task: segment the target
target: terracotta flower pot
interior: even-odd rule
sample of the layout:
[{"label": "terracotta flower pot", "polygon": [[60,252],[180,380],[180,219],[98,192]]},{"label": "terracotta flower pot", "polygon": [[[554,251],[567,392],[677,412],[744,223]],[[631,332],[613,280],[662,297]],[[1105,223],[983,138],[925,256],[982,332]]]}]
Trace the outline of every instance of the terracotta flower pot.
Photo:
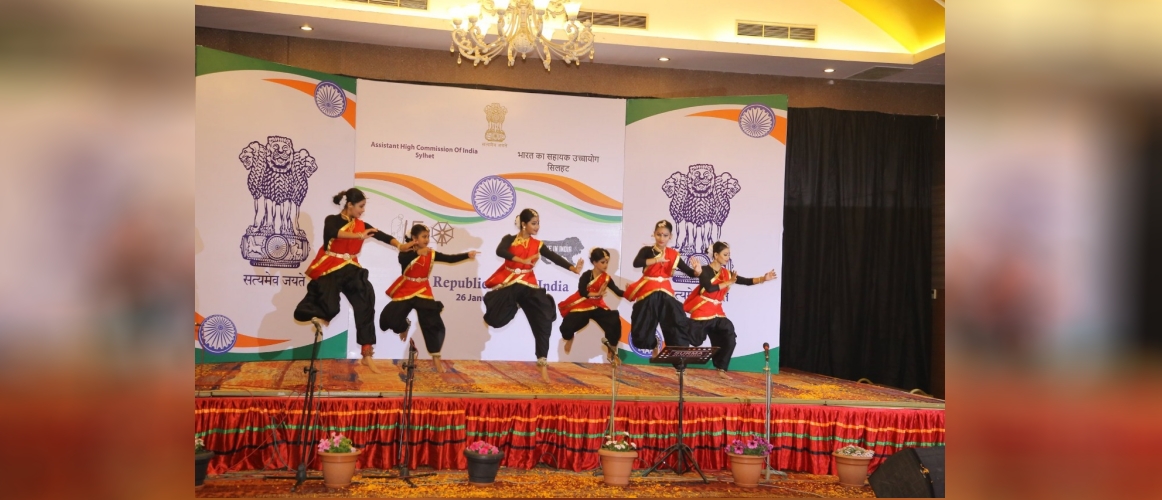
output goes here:
[{"label": "terracotta flower pot", "polygon": [[627,486],[629,483],[629,478],[632,472],[634,463],[638,455],[636,451],[623,451],[623,452],[601,449],[598,452],[600,457],[602,469],[602,474],[605,484],[613,486]]},{"label": "terracotta flower pot", "polygon": [[213,451],[206,451],[195,454],[195,488],[198,488],[202,486],[207,475],[208,465],[209,461],[216,455]]},{"label": "terracotta flower pot", "polygon": [[356,469],[356,462],[362,450],[357,448],[354,452],[342,453],[318,452],[322,465],[323,477],[325,486],[329,488],[340,488],[348,486],[351,482]]},{"label": "terracotta flower pot", "polygon": [[464,450],[464,454],[467,459],[467,470],[469,478],[469,483],[473,485],[488,485],[493,484],[502,460],[504,456],[503,452],[485,455],[476,453],[468,450]]},{"label": "terracotta flower pot", "polygon": [[740,487],[749,488],[756,488],[765,462],[765,457],[761,455],[741,455],[728,452],[735,484]]},{"label": "terracotta flower pot", "polygon": [[868,475],[868,468],[872,458],[862,458],[843,455],[833,452],[836,462],[836,466],[840,484],[860,487],[864,486]]}]

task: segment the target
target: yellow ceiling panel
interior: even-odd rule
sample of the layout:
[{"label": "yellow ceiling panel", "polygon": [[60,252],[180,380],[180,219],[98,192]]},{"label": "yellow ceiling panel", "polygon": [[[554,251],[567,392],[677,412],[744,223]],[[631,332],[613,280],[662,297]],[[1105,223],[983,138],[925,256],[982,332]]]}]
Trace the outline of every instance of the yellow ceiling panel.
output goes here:
[{"label": "yellow ceiling panel", "polygon": [[912,53],[915,54],[945,42],[945,8],[935,0],[840,0],[883,30]]}]

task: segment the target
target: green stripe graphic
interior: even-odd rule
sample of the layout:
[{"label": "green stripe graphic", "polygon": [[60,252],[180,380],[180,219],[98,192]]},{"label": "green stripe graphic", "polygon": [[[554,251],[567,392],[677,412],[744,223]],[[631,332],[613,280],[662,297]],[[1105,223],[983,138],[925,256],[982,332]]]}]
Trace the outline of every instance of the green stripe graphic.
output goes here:
[{"label": "green stripe graphic", "polygon": [[560,207],[584,218],[593,221],[603,223],[622,223],[622,216],[615,216],[599,214],[579,209],[549,197],[524,188],[515,187],[515,190],[533,195],[550,202]]},{"label": "green stripe graphic", "polygon": [[376,194],[385,198],[389,199],[434,219],[439,222],[444,222],[460,224],[472,224],[485,221],[486,219],[480,216],[472,217],[451,216],[438,213],[428,210],[377,190],[362,186],[356,186],[358,189]]}]

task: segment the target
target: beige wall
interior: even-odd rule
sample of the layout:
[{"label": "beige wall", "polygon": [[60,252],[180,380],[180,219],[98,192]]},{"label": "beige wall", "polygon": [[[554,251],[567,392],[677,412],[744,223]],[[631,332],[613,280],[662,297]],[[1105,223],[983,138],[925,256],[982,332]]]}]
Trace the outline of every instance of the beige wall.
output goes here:
[{"label": "beige wall", "polygon": [[198,45],[307,69],[370,79],[462,85],[482,85],[516,89],[627,97],[690,97],[736,95],[787,94],[792,107],[816,107],[920,115],[944,114],[944,86],[836,80],[832,86],[824,79],[649,68],[585,63],[578,68],[555,63],[553,72],[545,72],[535,60],[512,68],[502,64],[474,67],[469,63],[456,65],[456,56],[447,51],[416,49],[239,32],[197,27],[194,41]]}]

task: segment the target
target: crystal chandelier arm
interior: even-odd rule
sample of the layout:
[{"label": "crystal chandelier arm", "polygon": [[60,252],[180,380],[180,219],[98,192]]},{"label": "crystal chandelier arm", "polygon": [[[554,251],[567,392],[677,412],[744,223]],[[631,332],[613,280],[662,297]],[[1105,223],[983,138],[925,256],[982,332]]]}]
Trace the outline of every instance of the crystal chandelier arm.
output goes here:
[{"label": "crystal chandelier arm", "polygon": [[[591,60],[594,55],[594,37],[589,20],[579,24],[576,14],[581,2],[574,0],[510,0],[503,2],[507,8],[502,11],[497,9],[496,0],[479,0],[479,4],[472,5],[468,23],[462,28],[454,10],[451,51],[458,52],[458,64],[463,56],[472,60],[474,67],[482,62],[486,65],[495,57],[507,52],[509,66],[514,65],[516,53],[520,53],[522,60],[529,52],[536,52],[548,71],[554,55],[569,64],[575,62],[579,65],[581,56],[587,52]],[[565,19],[563,27],[567,38],[562,41],[552,41],[552,32],[545,36],[547,21],[554,20],[560,17]],[[486,16],[496,16],[497,38],[492,44],[486,41],[487,34],[475,20],[480,19],[490,19]]]},{"label": "crystal chandelier arm", "polygon": [[567,63],[577,62],[579,64],[582,55],[588,52],[591,60],[593,56],[593,47],[594,35],[587,25],[584,30],[574,22],[569,22],[565,27],[567,39],[560,42],[556,42],[542,38],[542,44],[546,51],[551,52],[561,58]]},{"label": "crystal chandelier arm", "polygon": [[507,43],[507,38],[501,37],[491,44],[485,43],[479,27],[472,25],[469,30],[457,29],[453,30],[452,35],[455,48],[459,49],[459,54],[473,61],[474,66],[482,62],[488,64],[492,58],[499,54]]}]

